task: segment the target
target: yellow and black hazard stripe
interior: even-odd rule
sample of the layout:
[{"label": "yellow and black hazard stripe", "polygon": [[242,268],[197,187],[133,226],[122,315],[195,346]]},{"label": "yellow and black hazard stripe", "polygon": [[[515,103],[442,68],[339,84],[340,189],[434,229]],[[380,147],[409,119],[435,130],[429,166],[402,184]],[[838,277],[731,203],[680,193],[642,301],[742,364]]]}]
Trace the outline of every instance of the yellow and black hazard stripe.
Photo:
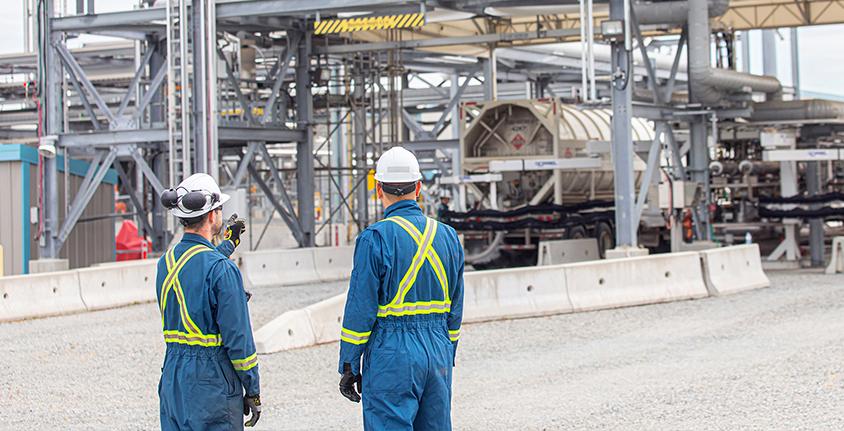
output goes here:
[{"label": "yellow and black hazard stripe", "polygon": [[314,34],[318,35],[351,32],[390,29],[414,28],[423,26],[425,22],[425,17],[423,13],[413,13],[409,14],[405,14],[378,16],[372,16],[353,18],[324,20],[314,23]]}]

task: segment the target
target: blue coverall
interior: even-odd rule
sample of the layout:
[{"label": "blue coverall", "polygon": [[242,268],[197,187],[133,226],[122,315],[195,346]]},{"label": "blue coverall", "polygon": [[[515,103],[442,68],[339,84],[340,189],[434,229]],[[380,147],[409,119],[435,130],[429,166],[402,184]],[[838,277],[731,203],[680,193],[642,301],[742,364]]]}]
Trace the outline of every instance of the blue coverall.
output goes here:
[{"label": "blue coverall", "polygon": [[357,238],[352,272],[341,333],[339,370],[342,374],[344,363],[349,363],[355,375],[361,373],[361,357],[363,357],[362,384],[364,430],[451,430],[451,378],[462,318],[464,254],[456,232],[451,227],[425,217],[416,202],[403,199],[385,210],[385,219],[365,229]]},{"label": "blue coverall", "polygon": [[186,233],[181,242],[159,259],[156,283],[166,349],[159,389],[161,430],[242,430],[244,421],[243,410],[244,389],[248,396],[259,394],[259,375],[246,295],[239,270],[228,258],[235,248],[228,239],[216,248],[204,238],[196,234]]}]

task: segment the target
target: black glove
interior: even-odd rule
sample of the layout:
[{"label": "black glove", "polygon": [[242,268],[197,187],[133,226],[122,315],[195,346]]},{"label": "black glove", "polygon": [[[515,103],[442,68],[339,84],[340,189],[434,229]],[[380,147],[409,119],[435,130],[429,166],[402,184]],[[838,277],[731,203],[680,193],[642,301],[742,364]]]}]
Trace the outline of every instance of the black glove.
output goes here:
[{"label": "black glove", "polygon": [[361,398],[360,394],[362,393],[361,385],[362,383],[362,375],[360,374],[356,375],[352,373],[350,363],[344,363],[343,369],[344,371],[339,384],[339,388],[341,395],[353,402],[360,402]]},{"label": "black glove", "polygon": [[243,401],[243,412],[244,416],[248,416],[251,411],[251,417],[245,424],[246,427],[253,427],[258,421],[261,415],[261,403],[259,394],[252,396],[246,396]]},{"label": "black glove", "polygon": [[231,240],[235,247],[239,246],[240,241],[240,237],[246,230],[245,224],[245,220],[237,218],[237,214],[233,214],[229,220],[226,228],[224,234],[224,240]]}]

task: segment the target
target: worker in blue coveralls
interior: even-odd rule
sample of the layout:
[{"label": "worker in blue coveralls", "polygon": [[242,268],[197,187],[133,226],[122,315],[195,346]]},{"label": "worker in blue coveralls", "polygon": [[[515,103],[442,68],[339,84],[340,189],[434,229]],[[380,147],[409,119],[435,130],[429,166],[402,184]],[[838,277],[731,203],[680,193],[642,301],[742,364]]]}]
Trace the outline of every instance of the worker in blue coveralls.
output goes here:
[{"label": "worker in blue coveralls", "polygon": [[253,339],[246,294],[238,267],[228,258],[240,241],[240,236],[245,230],[244,221],[238,220],[227,226],[222,243],[217,248],[212,245],[211,238],[222,229],[222,206],[229,198],[209,175],[198,173],[186,179],[174,189],[166,190],[161,197],[161,202],[184,226],[184,237],[159,260],[156,284],[166,350],[159,387],[161,430],[243,430],[243,415],[251,415],[245,426],[254,426],[260,417],[259,376],[255,344]]},{"label": "worker in blue coveralls", "polygon": [[385,208],[384,219],[368,227],[357,238],[352,272],[341,333],[339,371],[342,375],[339,386],[341,394],[353,402],[363,401],[364,430],[426,430],[443,431],[451,429],[451,382],[462,317],[464,254],[456,232],[450,227],[424,216],[416,201],[421,189],[421,175],[417,158],[403,147],[393,147],[378,159],[375,176],[377,195]]}]

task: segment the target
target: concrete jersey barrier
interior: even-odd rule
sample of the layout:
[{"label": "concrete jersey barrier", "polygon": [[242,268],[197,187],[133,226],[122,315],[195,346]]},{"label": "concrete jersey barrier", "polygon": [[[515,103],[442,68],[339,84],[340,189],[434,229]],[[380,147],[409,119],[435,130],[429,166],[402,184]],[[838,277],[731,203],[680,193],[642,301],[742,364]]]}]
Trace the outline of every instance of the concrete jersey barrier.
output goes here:
[{"label": "concrete jersey barrier", "polygon": [[130,261],[102,266],[79,269],[79,287],[82,299],[86,306],[87,310],[91,311],[154,301],[156,300],[156,282],[157,260],[153,259]]},{"label": "concrete jersey barrier", "polygon": [[27,275],[0,277],[0,321],[9,321],[79,312],[87,310],[80,294],[78,274],[75,270]]},{"label": "concrete jersey barrier", "polygon": [[531,317],[572,312],[573,307],[568,297],[564,265],[535,267],[469,272],[464,274],[464,322],[476,322],[510,318]]},{"label": "concrete jersey barrier", "polygon": [[569,263],[599,260],[600,258],[597,240],[593,238],[585,238],[581,239],[560,240],[546,241],[540,241],[539,246],[539,251],[537,257],[537,266],[555,265]]},{"label": "concrete jersey barrier", "polygon": [[707,297],[707,291],[704,283],[698,254],[693,252],[685,252],[638,257],[616,259],[564,265],[569,298],[575,311],[585,311]]},{"label": "concrete jersey barrier", "polygon": [[700,254],[703,266],[704,279],[709,293],[714,296],[718,296],[770,286],[770,282],[762,268],[760,251],[757,244],[751,244],[726,247],[701,251]]},{"label": "concrete jersey barrier", "polygon": [[314,283],[322,281],[335,281],[349,278],[351,273],[354,247],[334,247],[266,250],[247,252],[242,253],[240,261],[245,283],[249,286],[256,287],[266,287]]},{"label": "concrete jersey barrier", "polygon": [[345,246],[341,247],[327,247],[313,248],[313,255],[314,265],[318,280],[322,282],[344,280],[350,278],[353,265],[354,250],[354,246]]}]

